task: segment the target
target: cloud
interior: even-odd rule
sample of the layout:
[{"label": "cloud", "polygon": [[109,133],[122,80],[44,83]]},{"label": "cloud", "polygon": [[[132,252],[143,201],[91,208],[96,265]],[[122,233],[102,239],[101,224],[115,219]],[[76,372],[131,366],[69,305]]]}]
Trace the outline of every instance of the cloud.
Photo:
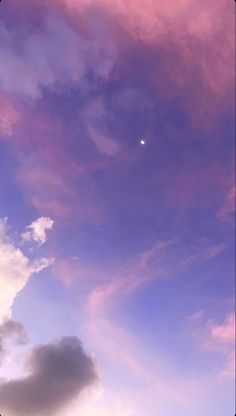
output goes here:
[{"label": "cloud", "polygon": [[54,222],[51,218],[47,217],[40,217],[34,221],[28,226],[26,227],[26,231],[21,234],[22,240],[25,241],[34,241],[40,244],[40,245],[45,243],[47,238],[46,237],[46,231],[52,229]]},{"label": "cloud", "polygon": [[191,326],[190,333],[194,338],[199,350],[204,354],[208,353],[217,355],[221,358],[221,362],[217,369],[217,376],[221,377],[234,378],[235,374],[235,312],[230,312],[225,315],[221,323],[213,319],[204,320],[204,311],[201,310],[194,313],[188,319]]},{"label": "cloud", "polygon": [[82,284],[86,282],[89,276],[100,273],[96,269],[96,273],[93,268],[88,266],[87,264],[85,265],[81,262],[79,258],[73,256],[68,259],[64,258],[57,259],[53,265],[52,269],[54,274],[56,278],[62,282],[64,286],[68,288],[72,286],[78,280]]},{"label": "cloud", "polygon": [[[174,97],[181,97],[185,111],[195,117],[202,116],[209,121],[209,113],[224,105],[233,82],[231,19],[230,8],[221,0],[196,3],[192,0],[183,0],[173,7],[160,0],[152,0],[146,5],[140,0],[126,4],[122,0],[111,3],[102,0],[96,1],[55,0],[53,4],[42,0],[31,5],[25,0],[15,6],[21,16],[15,20],[14,7],[9,5],[4,6],[6,23],[0,25],[1,43],[0,56],[6,65],[0,71],[0,85],[9,97],[8,104],[0,105],[0,126],[6,137],[7,146],[12,146],[17,162],[14,174],[27,196],[28,202],[42,214],[62,218],[84,218],[92,221],[100,215],[98,207],[101,203],[96,193],[101,181],[93,177],[95,191],[89,192],[80,191],[81,183],[77,182],[79,172],[89,169],[84,160],[91,157],[91,162],[98,165],[103,156],[113,157],[129,146],[132,134],[124,125],[140,118],[149,111],[138,111],[150,98],[153,103],[160,103],[163,97],[168,104]],[[176,200],[188,207],[197,192],[198,197],[210,173],[206,170],[198,180],[183,172],[183,181],[176,186]],[[115,94],[127,90],[126,94],[120,96],[119,110],[114,104]],[[133,106],[134,110],[132,118],[128,117],[126,122],[121,116]],[[139,95],[132,94],[137,90],[141,91]],[[88,178],[78,179],[84,183]],[[10,104],[12,99],[17,105]],[[168,177],[174,177],[171,171]],[[97,155],[92,154],[95,148]]]},{"label": "cloud", "polygon": [[52,258],[43,257],[34,261],[32,261],[22,252],[20,248],[16,247],[8,235],[6,219],[0,220],[0,323],[11,317],[11,310],[16,296],[25,286],[33,273],[36,273],[50,266],[53,262]]},{"label": "cloud", "polygon": [[225,319],[223,323],[224,324],[219,324],[215,323],[211,328],[210,332],[212,341],[214,341],[218,343],[218,345],[223,345],[227,344],[229,345],[234,343],[235,337],[235,315],[232,311],[232,313],[228,314]]},{"label": "cloud", "polygon": [[11,319],[9,319],[1,324],[0,327],[0,363],[1,365],[1,360],[2,358],[6,353],[4,346],[4,344],[8,339],[12,339],[12,337],[14,341],[17,345],[21,345],[27,343],[28,339],[27,335],[23,326],[20,322],[17,322]]},{"label": "cloud", "polygon": [[12,102],[11,102],[7,96],[0,91],[0,132],[7,136],[12,136],[15,125],[16,125],[20,122],[20,117]]},{"label": "cloud", "polygon": [[222,367],[219,372],[219,376],[225,378],[235,378],[235,313],[231,312],[225,316],[224,322],[220,324],[214,321],[209,321],[208,326],[209,334],[204,344],[203,343],[203,348],[209,351],[216,352],[224,357],[224,361]]},{"label": "cloud", "polygon": [[94,128],[90,126],[88,126],[88,132],[90,137],[94,143],[99,153],[104,154],[108,156],[114,156],[120,149],[119,145],[110,137],[109,137],[98,131]]},{"label": "cloud", "polygon": [[86,78],[86,74],[88,70],[93,71],[95,78],[106,78],[110,71],[116,56],[116,50],[112,43],[99,34],[90,38],[81,36],[68,22],[57,19],[51,17],[46,19],[41,26],[38,27],[38,31],[30,31],[28,28],[28,34],[26,37],[18,27],[18,37],[21,38],[21,49],[17,49],[14,30],[8,28],[5,24],[1,23],[0,27],[1,43],[0,59],[5,62],[5,67],[0,69],[0,83],[5,91],[37,99],[42,95],[45,88],[53,90],[55,86],[75,83],[80,85],[81,89],[87,85]]},{"label": "cloud", "polygon": [[76,398],[85,388],[94,384],[98,379],[93,361],[84,351],[80,341],[75,337],[64,337],[56,342],[37,346],[32,350],[31,355],[27,362],[28,374],[24,377],[15,380],[1,381],[0,386],[0,396],[1,410],[7,412],[12,416],[28,415],[40,416],[57,414],[66,405],[72,400]]},{"label": "cloud", "polygon": [[[175,242],[171,240],[161,241],[158,240],[153,246],[137,256],[134,261],[125,267],[122,267],[117,275],[116,275],[105,284],[95,288],[90,294],[88,298],[88,311],[96,313],[105,306],[109,305],[112,300],[117,297],[130,295],[142,285],[154,279],[166,275],[169,270],[162,260],[162,256],[169,255],[169,248]],[[153,272],[153,264],[155,270]]]},{"label": "cloud", "polygon": [[[128,75],[134,78],[138,74],[149,81],[153,90],[168,97],[176,96],[177,92],[186,98],[188,110],[193,118],[205,117],[209,122],[210,115],[222,108],[229,99],[234,81],[233,63],[234,59],[234,34],[233,3],[229,2],[208,0],[206,1],[182,0],[174,6],[160,0],[151,0],[146,4],[141,0],[132,0],[127,4],[120,0],[112,3],[102,0],[84,0],[79,2],[75,0],[56,0],[52,5],[44,1],[34,4],[33,9],[27,0],[16,6],[21,12],[21,20],[38,19],[37,31],[29,30],[28,36],[25,36],[26,23],[23,31],[18,20],[19,26],[18,33],[21,38],[21,48],[17,48],[15,34],[11,32],[13,25],[1,25],[1,37],[2,41],[0,56],[5,65],[0,72],[1,84],[5,90],[37,98],[43,93],[44,88],[52,89],[56,86],[73,83],[79,84],[81,89],[90,88],[94,81],[116,79],[127,74],[127,69],[134,50],[138,51],[139,58]],[[55,15],[55,3],[64,17],[64,21]],[[148,71],[140,72],[144,67],[142,63],[147,63]],[[61,57],[67,56],[66,60]],[[149,50],[151,54],[145,53]]]},{"label": "cloud", "polygon": [[88,311],[97,313],[105,307],[112,305],[114,301],[131,295],[143,285],[156,279],[170,278],[173,276],[178,276],[191,267],[196,263],[201,263],[212,259],[220,255],[227,248],[227,244],[223,242],[218,244],[213,245],[205,241],[198,242],[190,246],[183,241],[171,239],[169,240],[158,240],[149,248],[139,254],[127,264],[120,266],[117,273],[111,277],[108,281],[94,288],[89,295],[87,305]]},{"label": "cloud", "polygon": [[220,209],[217,213],[217,218],[226,221],[230,223],[234,223],[235,221],[235,216],[234,218],[235,210],[235,199],[236,193],[235,186],[232,186],[228,192],[222,207]]},{"label": "cloud", "polygon": [[[95,13],[93,9],[100,10],[100,19],[102,17],[123,53],[116,62],[113,69],[112,76],[116,79],[127,74],[134,78],[138,75],[143,76],[150,83],[153,90],[167,97],[174,97],[178,93],[185,98],[187,110],[195,122],[204,121],[211,125],[211,116],[216,114],[220,108],[224,107],[233,102],[232,88],[234,83],[233,63],[234,59],[234,32],[233,3],[220,0],[215,1],[211,0],[195,2],[194,0],[182,0],[174,5],[160,0],[152,0],[145,4],[142,0],[132,0],[128,4],[120,0],[112,3],[102,0],[85,0],[78,3],[76,0],[58,0],[64,6],[73,23],[79,27],[81,23],[81,15],[85,16],[85,21],[89,21],[89,17]],[[137,58],[129,73],[129,64],[126,66],[135,49],[137,53]],[[146,65],[147,71],[143,70]]]},{"label": "cloud", "polygon": [[120,145],[110,136],[108,132],[109,118],[111,116],[109,112],[105,107],[104,102],[100,100],[94,100],[89,104],[84,112],[84,116],[87,132],[90,138],[94,143],[97,150],[100,154],[104,154],[108,156],[113,156],[120,151]]},{"label": "cloud", "polygon": [[78,179],[77,175],[67,171],[62,168],[55,166],[51,167],[44,163],[37,165],[32,173],[32,160],[29,157],[22,166],[17,174],[17,182],[21,185],[25,192],[30,203],[44,215],[52,216],[61,220],[66,218],[72,221],[80,222],[84,220],[96,223],[103,214],[103,208],[100,196],[93,179],[88,174]]},{"label": "cloud", "polygon": [[[44,87],[52,87],[55,82],[76,81],[83,71],[83,65],[80,61],[77,51],[77,38],[74,31],[61,22],[49,21],[46,26],[44,33],[35,33],[28,37],[22,45],[21,53],[16,53],[14,38],[14,34],[5,26],[2,23],[0,27],[1,39],[2,39],[0,57],[6,63],[5,67],[0,70],[0,81],[5,91],[26,95],[36,98],[40,96],[41,92]],[[68,59],[62,59],[66,55]]]}]

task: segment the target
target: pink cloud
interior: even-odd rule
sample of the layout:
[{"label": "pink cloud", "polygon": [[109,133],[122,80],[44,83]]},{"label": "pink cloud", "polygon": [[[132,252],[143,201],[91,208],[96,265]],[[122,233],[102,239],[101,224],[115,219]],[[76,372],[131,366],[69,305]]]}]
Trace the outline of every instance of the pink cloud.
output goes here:
[{"label": "pink cloud", "polygon": [[[48,11],[50,16],[45,17],[45,21],[41,30],[29,32],[27,37],[22,36],[21,50],[15,48],[14,33],[6,26],[2,23],[0,27],[2,42],[0,54],[0,59],[6,63],[0,70],[0,82],[4,90],[10,93],[18,94],[24,97],[29,97],[36,99],[42,96],[44,88],[54,90],[55,86],[62,85],[79,84],[81,91],[86,84],[86,70],[91,67],[98,78],[107,78],[116,57],[116,49],[112,42],[99,35],[92,37],[81,36],[79,32],[66,19],[54,18],[50,12],[50,5]],[[21,30],[17,33],[21,37]],[[63,59],[66,55],[67,59]]]},{"label": "pink cloud", "polygon": [[214,324],[211,329],[211,337],[212,341],[218,342],[220,344],[230,344],[234,343],[235,339],[235,314],[231,312],[225,319],[224,323],[220,325],[218,324]]},{"label": "pink cloud", "polygon": [[3,134],[4,135],[8,137],[13,135],[13,131],[17,124],[18,126],[20,121],[20,116],[18,112],[13,104],[7,96],[1,90],[0,92],[0,130]]},{"label": "pink cloud", "polygon": [[98,131],[93,127],[91,126],[87,126],[88,131],[89,135],[93,141],[99,153],[104,154],[108,156],[114,156],[119,150],[119,145],[110,137],[109,137]]},{"label": "pink cloud", "polygon": [[219,255],[227,248],[227,244],[223,243],[219,244],[206,247],[204,251],[204,255],[206,259],[209,259],[215,257]]},{"label": "pink cloud", "polygon": [[[142,0],[132,0],[128,4],[121,0],[111,3],[104,0],[84,0],[79,3],[75,0],[63,0],[58,3],[64,5],[75,26],[81,24],[81,14],[85,16],[88,21],[94,7],[100,8],[103,13],[106,23],[120,48],[125,44],[131,46],[136,43],[142,44],[154,48],[158,53],[158,58],[149,67],[149,78],[153,87],[158,89],[159,94],[167,96],[181,95],[185,97],[189,111],[194,121],[203,128],[203,123],[207,126],[211,125],[219,109],[225,108],[233,102],[234,73],[233,69],[234,55],[234,32],[233,3],[220,0],[215,1],[211,0],[205,1],[182,0],[174,4],[159,0],[152,0],[145,4]],[[119,77],[119,69],[114,66],[113,77]]]},{"label": "pink cloud", "polygon": [[131,260],[128,264],[123,265],[118,268],[118,272],[114,275],[107,272],[104,274],[109,276],[105,283],[97,285],[89,294],[87,302],[87,308],[88,312],[97,312],[108,309],[113,306],[119,300],[133,294],[137,290],[143,285],[155,279],[169,279],[176,275],[187,270],[194,264],[209,261],[213,258],[220,255],[226,249],[227,244],[223,242],[216,245],[200,241],[199,243],[190,247],[179,241],[167,240],[165,241],[158,241],[151,247]]},{"label": "pink cloud", "polygon": [[[168,252],[169,245],[173,244],[173,241],[158,241],[154,246],[138,256],[125,267],[121,267],[121,268],[117,275],[113,276],[108,282],[103,285],[97,287],[89,294],[87,307],[89,311],[98,311],[111,304],[114,298],[130,295],[142,285],[147,282],[155,278],[166,275],[166,270],[161,261],[162,252]],[[148,267],[151,260],[153,260],[158,266],[154,274]]]},{"label": "pink cloud", "polygon": [[206,321],[204,315],[204,311],[198,311],[188,318],[191,326],[186,336],[191,335],[195,341],[196,348],[201,354],[212,353],[216,354],[222,358],[222,363],[218,365],[215,376],[219,378],[226,377],[234,378],[235,374],[235,313],[233,312],[228,313],[224,318],[223,323],[220,323],[212,319]]},{"label": "pink cloud", "polygon": [[89,276],[93,276],[94,271],[89,269],[89,268],[84,266],[79,258],[71,258],[67,259],[57,259],[54,264],[52,269],[56,278],[62,282],[65,287],[69,288],[73,288],[76,282],[78,282],[84,285],[87,280]]},{"label": "pink cloud", "polygon": [[209,337],[203,347],[210,351],[214,351],[224,356],[224,363],[222,367],[219,372],[219,376],[225,378],[235,378],[235,313],[233,312],[227,315],[222,325],[216,322],[209,322]]},{"label": "pink cloud", "polygon": [[61,219],[70,217],[72,221],[80,222],[83,218],[96,223],[102,216],[103,208],[94,182],[89,172],[104,169],[104,164],[92,162],[85,166],[78,162],[70,150],[70,138],[65,137],[64,126],[53,114],[47,114],[45,109],[30,109],[22,104],[17,106],[17,113],[5,93],[0,110],[0,126],[5,134],[0,138],[5,141],[15,155],[17,162],[14,173],[17,182],[23,190],[28,201],[42,214],[55,216]]},{"label": "pink cloud", "polygon": [[102,205],[95,186],[88,175],[84,175],[80,178],[72,177],[63,172],[63,168],[61,170],[56,170],[55,167],[49,168],[45,163],[38,163],[37,160],[26,158],[25,163],[19,169],[16,176],[17,181],[25,191],[28,201],[43,214],[53,216],[62,219],[67,219],[73,223],[79,223],[84,220],[87,220],[95,223],[102,218],[103,214]]},{"label": "pink cloud", "polygon": [[234,222],[235,204],[235,186],[233,186],[228,192],[224,202],[222,206],[218,212],[217,213],[217,217],[221,219],[229,222]]},{"label": "pink cloud", "polygon": [[174,243],[174,241],[172,240],[169,240],[165,241],[157,241],[157,243],[148,250],[147,250],[143,253],[140,254],[138,259],[137,266],[136,266],[138,270],[145,268],[153,257],[158,256],[159,252],[165,249],[166,249]]},{"label": "pink cloud", "polygon": [[[128,3],[120,0],[111,3],[106,0],[55,0],[49,4],[45,1],[31,3],[25,0],[15,7],[28,19],[37,19],[37,10],[41,19],[48,14],[52,16],[57,9],[57,23],[51,16],[45,27],[45,33],[31,35],[24,45],[24,54],[17,59],[11,70],[18,67],[18,76],[22,77],[22,82],[15,85],[15,78],[9,71],[2,73],[3,84],[9,89],[19,88],[37,97],[43,85],[51,87],[58,81],[73,81],[84,84],[84,68],[86,64],[93,69],[97,77],[102,79],[119,78],[119,72],[122,67],[122,53],[127,53],[133,46],[142,45],[156,50],[157,56],[149,66],[148,76],[152,87],[157,89],[159,94],[173,97],[177,94],[185,97],[188,109],[194,121],[201,125],[211,125],[216,114],[233,102],[234,68],[234,6],[231,1],[217,0],[198,1],[190,0],[181,0],[174,5],[162,0],[151,0],[147,4],[140,0],[133,0]],[[11,63],[13,58],[11,37],[6,28],[2,28],[5,37],[10,45],[10,50],[2,49],[6,61]],[[104,24],[99,26],[94,16],[95,8]],[[38,51],[39,60],[31,60],[33,49]],[[62,62],[57,56],[69,55],[67,62]],[[59,44],[65,53],[55,55]],[[64,22],[58,19],[64,14]],[[48,44],[48,50],[43,46]]]},{"label": "pink cloud", "polygon": [[[153,59],[149,66],[147,76],[150,86],[165,97],[182,96],[186,99],[187,109],[195,120],[210,119],[210,115],[227,106],[234,81],[233,70],[233,24],[231,4],[227,5],[223,0],[212,0],[196,2],[192,0],[182,0],[173,6],[163,0],[152,0],[146,4],[141,0],[132,1],[128,4],[120,0],[112,4],[104,0],[84,0],[80,2],[73,0],[54,0],[50,5],[45,1],[31,3],[23,0],[20,5],[16,2],[21,18],[29,19],[39,14],[41,27],[38,32],[30,31],[29,36],[23,39],[20,53],[16,53],[13,33],[8,26],[0,26],[3,37],[2,57],[6,63],[0,74],[1,86],[16,100],[25,95],[36,101],[40,98],[45,88],[52,91],[59,86],[75,85],[83,92],[89,88],[85,75],[87,70],[92,71],[95,79],[108,82],[113,77],[120,79],[127,72],[126,63],[132,50],[141,47],[151,48]],[[22,102],[17,108],[9,104],[0,108],[0,124],[14,150],[21,153],[34,154],[39,160],[33,163],[25,157],[18,161],[20,167],[17,173],[17,179],[27,194],[27,198],[42,213],[67,217],[79,206],[84,216],[98,218],[102,210],[95,184],[88,177],[90,171],[103,168],[99,162],[92,162],[87,166],[81,166],[69,150],[70,143],[63,124],[56,115],[47,114],[48,108],[40,109]],[[226,173],[218,166],[214,165],[200,169],[190,167],[182,171],[171,186],[167,201],[185,209],[201,201],[202,192],[217,186],[220,194],[226,186]],[[122,160],[128,157],[126,152],[121,150],[121,145],[108,131],[106,124],[109,120],[109,111],[101,100],[96,102],[88,103],[83,115],[88,136],[100,155],[116,156]],[[30,177],[35,163],[37,170],[45,171],[49,177],[54,174],[55,185],[48,179],[50,195],[42,196],[42,187],[33,173],[35,184]],[[79,180],[85,174],[89,189],[84,202],[76,192],[77,186],[75,178]],[[93,9],[96,6],[104,25],[100,25],[94,17]],[[228,201],[228,208],[222,208],[218,215],[222,217],[226,211],[231,209]],[[128,100],[135,101],[132,91],[128,91]],[[84,199],[86,185],[82,186],[82,195]],[[42,182],[47,183],[42,173]],[[66,61],[61,56],[69,57]],[[17,131],[14,135],[14,125]]]}]

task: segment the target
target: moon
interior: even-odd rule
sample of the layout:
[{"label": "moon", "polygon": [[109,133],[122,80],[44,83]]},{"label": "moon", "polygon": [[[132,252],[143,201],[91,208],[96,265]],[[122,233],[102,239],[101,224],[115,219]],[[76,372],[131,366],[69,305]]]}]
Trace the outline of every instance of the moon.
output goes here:
[{"label": "moon", "polygon": [[146,143],[147,142],[143,139],[141,139],[140,142],[141,145],[145,145]]}]

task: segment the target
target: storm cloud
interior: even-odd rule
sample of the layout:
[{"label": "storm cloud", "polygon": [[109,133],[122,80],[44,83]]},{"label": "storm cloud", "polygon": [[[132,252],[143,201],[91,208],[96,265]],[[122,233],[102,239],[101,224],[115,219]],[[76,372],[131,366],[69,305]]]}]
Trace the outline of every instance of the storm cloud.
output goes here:
[{"label": "storm cloud", "polygon": [[77,337],[72,336],[70,337],[63,337],[59,341],[43,345],[36,346],[32,351],[26,365],[28,371],[28,375],[19,379],[2,381],[0,385],[0,395],[1,411],[9,415],[20,416],[52,415],[62,409],[72,400],[76,398],[84,388],[91,386],[98,379],[93,361],[84,351],[80,341]]}]

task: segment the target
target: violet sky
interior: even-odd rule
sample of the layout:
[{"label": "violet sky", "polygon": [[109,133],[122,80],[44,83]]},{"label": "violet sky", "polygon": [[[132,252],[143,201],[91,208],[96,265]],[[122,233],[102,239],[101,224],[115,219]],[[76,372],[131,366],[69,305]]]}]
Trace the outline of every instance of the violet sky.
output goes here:
[{"label": "violet sky", "polygon": [[202,416],[234,416],[234,224],[235,202],[234,161],[234,33],[235,5],[233,0],[39,0],[2,0],[0,5],[0,413],[4,416]]}]

